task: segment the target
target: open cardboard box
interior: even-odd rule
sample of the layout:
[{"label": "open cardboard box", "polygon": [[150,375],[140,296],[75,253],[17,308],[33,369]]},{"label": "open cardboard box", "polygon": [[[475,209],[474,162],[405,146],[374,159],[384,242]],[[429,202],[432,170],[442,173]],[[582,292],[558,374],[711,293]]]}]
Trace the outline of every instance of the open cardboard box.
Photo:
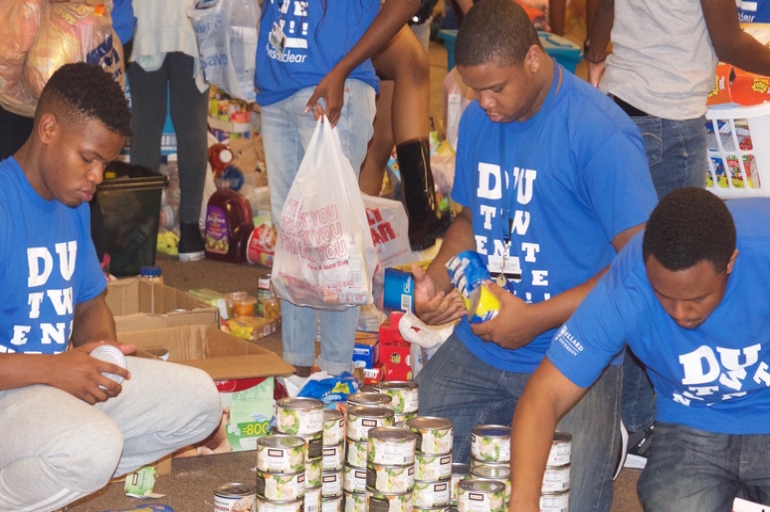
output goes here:
[{"label": "open cardboard box", "polygon": [[162,347],[170,352],[168,361],[199,368],[207,372],[217,384],[225,409],[220,429],[199,449],[193,448],[181,451],[174,456],[184,456],[256,449],[256,439],[267,433],[267,425],[272,417],[274,376],[288,376],[294,372],[294,368],[283,360],[278,354],[219,330],[215,325],[187,325],[144,331],[130,331],[118,332],[118,342],[135,344],[139,352]]},{"label": "open cardboard box", "polygon": [[158,329],[160,328],[194,324],[219,326],[219,309],[187,293],[165,285],[148,282],[137,278],[132,278],[108,282],[106,302],[115,319],[117,333],[132,331]]}]

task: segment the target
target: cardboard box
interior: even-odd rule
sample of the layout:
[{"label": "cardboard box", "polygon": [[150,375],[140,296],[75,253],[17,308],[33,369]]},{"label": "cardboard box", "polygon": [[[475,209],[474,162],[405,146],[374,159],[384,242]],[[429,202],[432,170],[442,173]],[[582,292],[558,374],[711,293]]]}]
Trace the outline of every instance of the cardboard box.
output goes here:
[{"label": "cardboard box", "polygon": [[369,369],[374,368],[376,364],[380,361],[380,352],[378,340],[374,333],[369,333],[357,332],[355,342],[353,354],[353,360],[356,366]]},{"label": "cardboard box", "polygon": [[375,384],[384,380],[386,370],[384,363],[380,362],[373,368],[363,368],[364,384],[369,385]]},{"label": "cardboard box", "polygon": [[115,318],[117,333],[141,330],[148,330],[185,325],[219,325],[219,310],[185,292],[164,285],[147,282],[137,278],[108,282],[106,301]]},{"label": "cardboard box", "polygon": [[398,323],[403,315],[403,312],[397,312],[393,311],[389,317],[380,327],[379,339],[380,343],[380,358],[384,365],[384,380],[411,380],[412,376],[412,368],[410,355],[411,349],[411,344],[403,339],[398,328]]},{"label": "cardboard box", "polygon": [[164,348],[169,351],[169,361],[202,369],[214,379],[220,391],[225,411],[219,431],[207,441],[205,448],[185,450],[180,455],[196,455],[200,452],[209,453],[249,450],[256,449],[256,438],[266,434],[266,426],[272,416],[274,382],[271,377],[293,375],[294,368],[273,352],[219,330],[215,325],[187,325],[144,331],[130,331],[118,332],[119,343],[133,343],[141,350]]}]

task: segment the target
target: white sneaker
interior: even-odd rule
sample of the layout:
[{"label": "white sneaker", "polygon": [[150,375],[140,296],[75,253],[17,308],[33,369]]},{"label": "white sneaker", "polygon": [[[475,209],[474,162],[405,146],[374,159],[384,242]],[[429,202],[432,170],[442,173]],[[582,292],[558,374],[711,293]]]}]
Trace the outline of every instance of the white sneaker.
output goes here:
[{"label": "white sneaker", "polygon": [[620,425],[621,437],[621,442],[620,451],[614,475],[612,480],[616,480],[619,475],[621,471],[624,467],[628,467],[627,462],[627,456],[628,432],[621,419]]},{"label": "white sneaker", "polygon": [[654,425],[641,432],[632,434],[631,437],[632,444],[628,449],[628,454],[625,463],[625,467],[635,469],[644,469],[646,465],[648,453],[651,446],[651,442],[654,432]]}]

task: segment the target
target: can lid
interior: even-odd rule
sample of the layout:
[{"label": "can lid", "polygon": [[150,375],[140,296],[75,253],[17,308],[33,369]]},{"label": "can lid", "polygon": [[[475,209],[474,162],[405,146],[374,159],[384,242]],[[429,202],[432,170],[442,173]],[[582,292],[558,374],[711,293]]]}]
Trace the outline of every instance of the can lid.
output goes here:
[{"label": "can lid", "polygon": [[162,271],[160,267],[154,266],[141,266],[140,269],[140,275],[144,277],[158,277],[162,275]]},{"label": "can lid", "polygon": [[343,419],[344,415],[341,411],[334,409],[324,409],[323,417],[324,421],[340,420]]},{"label": "can lid", "polygon": [[396,389],[414,389],[418,388],[417,383],[410,381],[382,381],[375,384],[374,387],[381,392],[385,390]]},{"label": "can lid", "polygon": [[493,493],[497,492],[501,492],[505,490],[505,484],[496,480],[489,480],[467,479],[465,480],[461,480],[458,485],[461,490],[475,492],[489,492]]},{"label": "can lid", "polygon": [[475,467],[470,470],[472,475],[475,477],[479,477],[483,479],[490,479],[494,480],[500,478],[509,478],[511,474],[510,467],[505,464],[496,464],[494,465],[480,465]]},{"label": "can lid", "polygon": [[453,422],[447,418],[424,416],[420,416],[407,420],[407,424],[410,429],[427,430],[441,430],[453,428],[454,426]]},{"label": "can lid", "polygon": [[498,437],[510,437],[511,427],[502,425],[488,424],[490,425],[478,425],[471,430],[471,433],[477,435],[481,436]]},{"label": "can lid", "polygon": [[347,400],[348,403],[356,405],[377,405],[386,406],[392,403],[392,397],[387,394],[376,392],[359,392],[361,391],[348,395]]},{"label": "can lid", "polygon": [[417,434],[411,431],[395,427],[377,427],[369,430],[368,433],[368,440],[372,441],[372,440],[400,442],[405,442],[416,441]]},{"label": "can lid", "polygon": [[571,442],[572,438],[572,436],[570,433],[561,431],[555,431],[553,441],[555,443],[567,443]]},{"label": "can lid", "polygon": [[394,413],[391,409],[384,407],[359,405],[348,408],[348,416],[369,417],[379,418],[380,417],[393,417]]},{"label": "can lid", "polygon": [[215,495],[223,497],[241,497],[256,494],[256,486],[248,484],[236,482],[237,483],[231,483],[225,484],[215,489]]},{"label": "can lid", "polygon": [[320,400],[312,398],[302,397],[286,397],[276,401],[276,405],[285,409],[304,410],[323,409],[324,403]]},{"label": "can lid", "polygon": [[288,448],[305,447],[305,439],[299,436],[276,434],[258,437],[257,440],[257,444],[263,446],[271,448]]}]

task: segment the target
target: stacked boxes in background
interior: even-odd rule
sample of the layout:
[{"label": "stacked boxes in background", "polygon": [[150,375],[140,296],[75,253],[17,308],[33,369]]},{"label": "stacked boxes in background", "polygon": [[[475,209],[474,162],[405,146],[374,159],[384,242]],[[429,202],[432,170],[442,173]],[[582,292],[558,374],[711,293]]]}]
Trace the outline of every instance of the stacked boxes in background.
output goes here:
[{"label": "stacked boxes in background", "polygon": [[364,380],[364,384],[374,384],[380,381],[384,378],[384,370],[380,355],[380,346],[376,333],[357,332],[356,336],[353,356],[353,360],[356,367],[363,369]]},{"label": "stacked boxes in background", "polygon": [[412,379],[412,368],[410,356],[411,344],[403,339],[398,328],[398,323],[403,315],[403,312],[399,312],[393,311],[388,318],[380,327],[380,358],[384,365],[385,374],[383,380],[408,381]]}]

